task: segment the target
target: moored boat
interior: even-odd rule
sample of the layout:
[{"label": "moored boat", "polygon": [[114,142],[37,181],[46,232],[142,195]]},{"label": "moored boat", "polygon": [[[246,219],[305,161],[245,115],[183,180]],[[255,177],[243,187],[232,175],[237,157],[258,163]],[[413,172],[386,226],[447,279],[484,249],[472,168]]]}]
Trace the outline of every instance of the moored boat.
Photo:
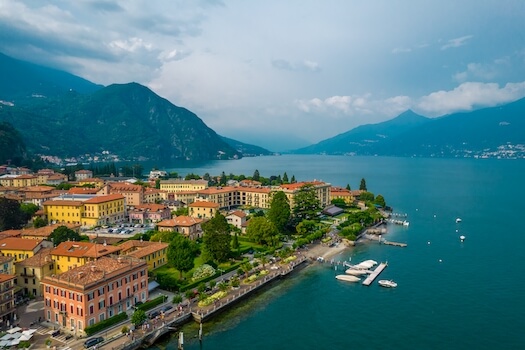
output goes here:
[{"label": "moored boat", "polygon": [[346,274],[357,276],[363,275],[369,273],[365,270],[359,269],[350,268],[345,271]]},{"label": "moored boat", "polygon": [[360,278],[355,276],[347,275],[336,275],[336,279],[348,282],[356,282],[360,281]]},{"label": "moored boat", "polygon": [[378,283],[380,286],[388,288],[393,288],[397,287],[397,283],[392,280],[379,280]]}]

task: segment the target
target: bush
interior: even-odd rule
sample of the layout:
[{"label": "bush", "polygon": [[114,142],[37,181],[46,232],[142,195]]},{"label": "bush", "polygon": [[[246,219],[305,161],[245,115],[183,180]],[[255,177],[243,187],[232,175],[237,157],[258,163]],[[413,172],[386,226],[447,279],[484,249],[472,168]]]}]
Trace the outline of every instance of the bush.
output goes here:
[{"label": "bush", "polygon": [[214,275],[216,271],[213,267],[207,264],[204,264],[198,268],[194,271],[192,279],[195,281],[198,280]]},{"label": "bush", "polygon": [[124,312],[107,319],[103,321],[101,321],[91,326],[86,327],[84,330],[87,335],[90,336],[104,329],[108,328],[125,320],[128,319],[128,315]]},{"label": "bush", "polygon": [[129,330],[127,326],[124,326],[121,331],[122,332],[120,333],[127,334]]},{"label": "bush", "polygon": [[17,346],[18,349],[27,348],[29,348],[31,344],[31,342],[29,341],[20,341],[20,342]]},{"label": "bush", "polygon": [[165,298],[165,296],[162,296],[162,295],[154,299],[144,303],[138,306],[137,309],[145,311],[149,310],[163,303]]}]

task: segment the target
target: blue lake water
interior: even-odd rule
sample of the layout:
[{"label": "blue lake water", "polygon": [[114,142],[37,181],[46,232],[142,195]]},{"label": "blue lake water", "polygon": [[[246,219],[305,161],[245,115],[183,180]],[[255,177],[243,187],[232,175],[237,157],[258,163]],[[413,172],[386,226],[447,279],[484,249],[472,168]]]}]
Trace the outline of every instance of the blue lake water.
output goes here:
[{"label": "blue lake water", "polygon": [[[298,181],[317,179],[339,186],[358,188],[361,178],[365,178],[369,192],[383,195],[394,211],[408,214],[409,227],[389,226],[388,240],[408,243],[408,247],[404,248],[367,243],[349,250],[334,259],[358,261],[372,259],[390,263],[380,277],[394,279],[399,285],[394,289],[381,288],[375,283],[368,287],[357,284],[346,284],[334,278],[336,272],[327,265],[311,266],[267,289],[204,325],[204,338],[201,345],[196,339],[198,328],[194,323],[185,327],[185,349],[409,349],[524,349],[525,309],[525,284],[523,263],[525,238],[521,222],[525,192],[524,182],[525,164],[524,160],[395,158],[373,157],[291,156],[246,158],[235,161],[220,161],[169,169],[182,175],[190,173],[218,175],[222,172],[251,176],[256,169],[265,177],[286,173],[290,179],[293,174]],[[151,348],[176,349],[178,344],[173,340]],[[467,236],[463,244],[459,239],[460,235]],[[458,216],[463,220],[458,224],[454,221]]]}]

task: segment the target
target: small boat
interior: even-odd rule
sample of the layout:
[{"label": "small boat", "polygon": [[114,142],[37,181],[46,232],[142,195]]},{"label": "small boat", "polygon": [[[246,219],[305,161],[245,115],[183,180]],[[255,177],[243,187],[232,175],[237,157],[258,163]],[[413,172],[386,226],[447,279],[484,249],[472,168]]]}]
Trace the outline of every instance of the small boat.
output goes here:
[{"label": "small boat", "polygon": [[461,218],[456,218],[456,223],[459,223],[463,220]]},{"label": "small boat", "polygon": [[393,288],[397,287],[397,283],[391,280],[379,280],[378,283],[380,286],[388,288]]},{"label": "small boat", "polygon": [[365,270],[357,269],[350,268],[345,271],[346,274],[357,276],[363,275],[369,273]]},{"label": "small boat", "polygon": [[463,242],[464,241],[466,237],[463,235],[460,236],[460,241]]},{"label": "small boat", "polygon": [[336,279],[348,282],[356,282],[360,281],[360,278],[355,276],[347,275],[338,275],[337,274]]}]

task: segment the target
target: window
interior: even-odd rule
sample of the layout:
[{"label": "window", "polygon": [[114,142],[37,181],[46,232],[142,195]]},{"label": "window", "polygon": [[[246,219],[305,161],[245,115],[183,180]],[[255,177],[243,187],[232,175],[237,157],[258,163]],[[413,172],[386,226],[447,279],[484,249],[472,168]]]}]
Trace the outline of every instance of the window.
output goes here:
[{"label": "window", "polygon": [[89,307],[89,313],[90,315],[94,313],[94,306],[92,303]]}]

